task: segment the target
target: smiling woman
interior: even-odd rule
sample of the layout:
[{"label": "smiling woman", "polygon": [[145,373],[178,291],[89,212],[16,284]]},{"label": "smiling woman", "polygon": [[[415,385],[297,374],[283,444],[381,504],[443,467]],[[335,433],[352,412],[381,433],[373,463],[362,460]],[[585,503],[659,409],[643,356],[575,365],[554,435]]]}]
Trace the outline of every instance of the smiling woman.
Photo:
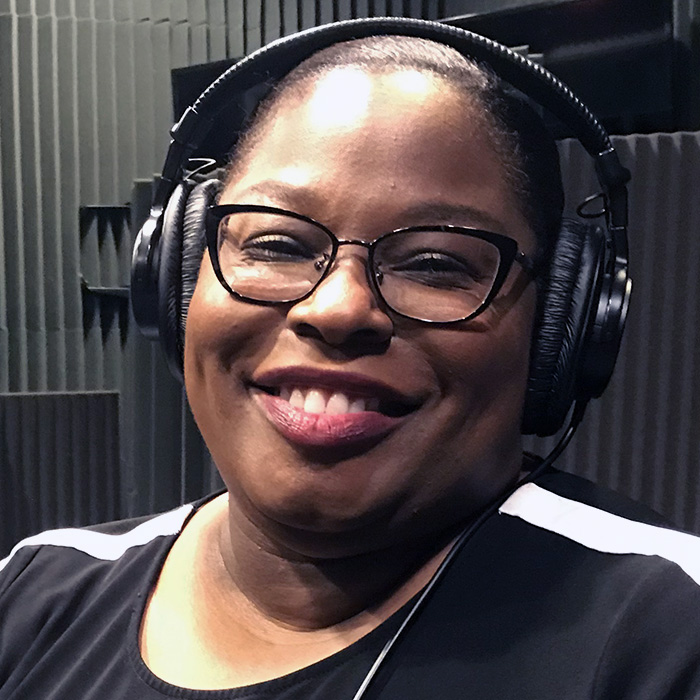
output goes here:
[{"label": "smiling woman", "polygon": [[[435,24],[391,20],[338,25],[285,40],[259,57],[292,56],[239,138],[223,182],[181,183],[160,219],[160,204],[137,244],[134,303],[139,304],[139,250],[162,262],[158,284],[169,317],[172,294],[185,298],[184,378],[191,409],[226,486],[225,492],[165,515],[86,531],[51,532],[21,544],[0,566],[0,698],[232,698],[293,700],[331,698],[518,698],[523,700],[693,698],[700,694],[700,636],[693,621],[700,602],[697,540],[658,526],[657,516],[550,466],[522,456],[522,430],[553,433],[603,388],[609,372],[587,368],[591,356],[613,364],[627,302],[624,170],[588,111],[553,80],[487,40]],[[529,106],[458,46],[487,47],[496,64],[503,58],[559,96],[551,101],[587,124],[582,140],[599,160],[614,237],[561,220],[562,192],[555,146]],[[199,274],[190,301],[181,281],[169,288],[172,271],[194,259]],[[180,328],[177,313],[163,327]]]},{"label": "smiling woman", "polygon": [[[300,518],[300,527],[340,532],[353,553],[367,545],[382,549],[409,536],[436,540],[493,499],[515,480],[522,463],[520,420],[526,383],[535,294],[532,284],[506,313],[478,304],[446,265],[462,270],[485,264],[470,228],[464,228],[467,250],[422,232],[380,237],[385,231],[432,224],[424,214],[441,208],[452,214],[450,225],[471,228],[486,222],[530,255],[537,245],[479,109],[446,81],[428,73],[420,84],[403,80],[401,67],[375,72],[340,66],[322,73],[282,89],[248,132],[254,134],[235,159],[219,200],[220,204],[280,206],[324,224],[350,242],[324,261],[324,245],[307,244],[311,267],[326,271],[311,289],[298,290],[296,304],[260,306],[232,296],[214,275],[210,260],[226,258],[231,222],[220,226],[213,257],[204,261],[188,316],[185,353],[185,374],[189,400],[201,430],[230,492],[241,492],[246,518],[287,524],[292,538],[300,537],[293,520]],[[397,273],[388,253],[371,263],[364,244],[378,246],[391,240],[395,256],[402,247],[412,248],[430,262],[413,260],[412,292],[419,308],[440,315],[446,307],[424,302],[446,294],[464,299],[466,312],[457,319],[482,311],[471,325],[437,326],[399,317],[387,302]],[[392,416],[379,411],[334,415],[305,410],[323,390],[407,408]],[[265,220],[262,232],[301,244],[307,237],[294,228]],[[289,255],[280,263],[270,245],[264,266],[291,280]],[[344,100],[330,103],[325,96],[342,91],[350,74],[363,76],[347,85],[355,108],[349,117]],[[274,389],[300,392],[306,397],[302,411],[268,390],[274,377]],[[491,260],[486,298],[498,274],[499,249],[495,245]],[[265,448],[242,456],[240,448],[244,434]],[[413,308],[400,292],[396,298],[403,316]],[[267,298],[280,288],[266,275]],[[233,265],[248,274],[248,259]],[[431,277],[416,285],[416,273]]]}]

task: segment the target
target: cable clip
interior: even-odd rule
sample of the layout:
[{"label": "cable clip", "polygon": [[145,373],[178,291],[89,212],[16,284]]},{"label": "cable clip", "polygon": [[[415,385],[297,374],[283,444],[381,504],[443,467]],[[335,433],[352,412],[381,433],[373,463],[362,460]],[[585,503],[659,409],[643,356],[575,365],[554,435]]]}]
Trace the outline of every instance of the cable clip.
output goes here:
[{"label": "cable clip", "polygon": [[[598,192],[587,197],[576,207],[576,212],[579,217],[586,219],[591,219],[598,218],[605,215],[608,211],[607,204],[607,199],[604,192]],[[593,211],[588,211],[587,209],[592,203],[598,199],[602,199],[602,206],[599,210]]]}]

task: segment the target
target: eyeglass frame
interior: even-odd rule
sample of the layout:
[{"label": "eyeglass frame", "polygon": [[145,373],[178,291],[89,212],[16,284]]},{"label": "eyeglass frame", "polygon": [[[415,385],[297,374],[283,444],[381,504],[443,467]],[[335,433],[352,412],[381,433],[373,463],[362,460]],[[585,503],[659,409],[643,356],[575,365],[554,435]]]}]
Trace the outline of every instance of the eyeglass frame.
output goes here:
[{"label": "eyeglass frame", "polygon": [[[470,320],[481,314],[489,307],[500,291],[515,261],[534,280],[539,272],[536,260],[519,249],[517,241],[509,236],[471,227],[450,224],[420,225],[399,228],[380,234],[372,242],[359,239],[340,239],[326,226],[310,217],[293,211],[267,205],[247,204],[210,205],[206,210],[205,231],[207,247],[215,275],[226,291],[235,298],[248,303],[266,306],[281,304],[294,304],[309,298],[330,274],[339,248],[344,245],[358,245],[367,249],[368,255],[365,264],[366,277],[373,294],[393,313],[403,318],[436,325],[449,325]],[[455,233],[486,241],[499,249],[499,266],[490,290],[477,309],[464,317],[448,321],[438,321],[410,316],[393,308],[383,296],[373,265],[374,252],[379,242],[389,237],[403,233],[444,232]],[[257,213],[256,212],[286,216],[315,226],[327,234],[331,242],[331,251],[324,271],[309,291],[298,297],[282,300],[261,300],[248,297],[232,289],[226,280],[220,266],[218,246],[218,232],[221,221],[228,215],[239,213]]]}]

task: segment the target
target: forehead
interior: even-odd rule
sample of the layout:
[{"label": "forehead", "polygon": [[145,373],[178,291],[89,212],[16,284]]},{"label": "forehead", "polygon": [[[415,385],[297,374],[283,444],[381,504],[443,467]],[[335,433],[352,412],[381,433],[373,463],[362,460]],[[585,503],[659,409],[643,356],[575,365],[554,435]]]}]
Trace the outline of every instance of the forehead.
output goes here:
[{"label": "forehead", "polygon": [[299,86],[298,97],[306,103],[310,126],[317,124],[323,129],[333,124],[340,126],[351,126],[358,120],[367,119],[373,106],[383,99],[391,99],[399,106],[417,108],[425,107],[427,100],[453,101],[457,93],[443,81],[429,73],[411,68],[378,73],[372,73],[355,66],[345,66],[328,71],[304,87]]},{"label": "forehead", "polygon": [[[249,147],[242,152],[223,194],[221,202],[269,203],[296,209],[331,226],[339,215],[362,211],[366,219],[385,220],[384,228],[428,222],[402,220],[403,212],[420,210],[423,203],[442,203],[447,208],[478,211],[495,222],[491,229],[508,235],[527,227],[519,213],[519,207],[481,106],[432,73],[406,69],[374,73],[352,66],[331,70],[284,93],[260,123]],[[453,222],[484,227],[482,221],[462,220]]]},{"label": "forehead", "polygon": [[306,75],[284,84],[281,90],[266,100],[242,141],[238,157],[243,160],[252,149],[246,143],[255,145],[262,139],[270,139],[281,122],[292,128],[296,126],[299,137],[323,136],[333,129],[381,128],[382,124],[404,133],[410,125],[405,121],[402,129],[395,121],[396,116],[411,118],[411,126],[418,124],[427,129],[437,122],[451,122],[467,135],[477,123],[487,128],[491,121],[480,101],[464,87],[459,87],[431,71],[402,67],[393,69],[369,70],[364,66],[348,65],[326,69],[315,75]]}]

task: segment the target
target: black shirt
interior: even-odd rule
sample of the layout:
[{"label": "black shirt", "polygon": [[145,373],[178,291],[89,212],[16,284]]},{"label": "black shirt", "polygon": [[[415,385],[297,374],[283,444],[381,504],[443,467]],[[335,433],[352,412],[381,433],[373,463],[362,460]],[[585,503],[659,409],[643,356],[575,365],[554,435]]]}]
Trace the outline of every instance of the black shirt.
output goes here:
[{"label": "black shirt", "polygon": [[[700,698],[700,539],[662,527],[646,510],[578,478],[555,471],[520,489],[468,541],[424,608],[399,641],[363,697],[384,699],[457,698],[532,700],[680,700]],[[275,680],[231,690],[199,691],[175,687],[155,677],[143,663],[138,649],[138,632],[146,601],[169,550],[185,523],[206,500],[162,515],[90,528],[52,531],[24,540],[0,566],[0,699],[65,700],[96,698],[103,700],[223,699],[272,700],[352,700],[373,661],[407,614],[403,609],[360,641],[318,663]]]}]

